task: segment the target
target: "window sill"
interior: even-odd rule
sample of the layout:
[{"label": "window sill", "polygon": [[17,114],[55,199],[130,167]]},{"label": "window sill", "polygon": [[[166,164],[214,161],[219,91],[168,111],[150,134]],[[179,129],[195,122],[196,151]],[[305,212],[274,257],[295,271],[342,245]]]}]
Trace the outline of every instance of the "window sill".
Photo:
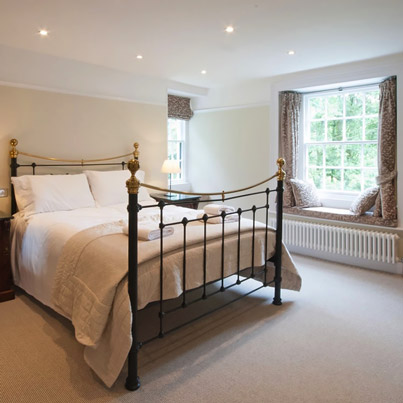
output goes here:
[{"label": "window sill", "polygon": [[326,207],[313,207],[309,208],[293,207],[288,207],[283,209],[284,214],[291,214],[295,215],[319,218],[329,220],[341,221],[344,222],[361,224],[381,226],[392,227],[397,227],[397,220],[387,220],[381,217],[375,217],[370,213],[368,212],[363,215],[359,216],[355,215],[347,209],[342,209]]}]

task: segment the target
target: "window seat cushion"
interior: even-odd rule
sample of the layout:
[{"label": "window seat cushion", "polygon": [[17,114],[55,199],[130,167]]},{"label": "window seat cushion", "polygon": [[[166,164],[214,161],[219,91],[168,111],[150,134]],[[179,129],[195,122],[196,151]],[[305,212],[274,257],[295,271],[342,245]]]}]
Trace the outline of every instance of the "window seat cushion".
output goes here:
[{"label": "window seat cushion", "polygon": [[381,217],[374,217],[372,213],[368,212],[363,215],[358,216],[353,214],[350,210],[326,207],[311,207],[307,208],[295,207],[284,207],[283,212],[286,214],[291,214],[325,219],[332,220],[355,223],[371,225],[375,225],[393,227],[397,227],[397,219],[393,220],[388,220]]}]

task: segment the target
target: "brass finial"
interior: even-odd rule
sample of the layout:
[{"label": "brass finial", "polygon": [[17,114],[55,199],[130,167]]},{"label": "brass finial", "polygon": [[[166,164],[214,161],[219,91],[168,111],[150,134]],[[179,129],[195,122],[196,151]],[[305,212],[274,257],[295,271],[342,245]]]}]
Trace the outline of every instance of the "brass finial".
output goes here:
[{"label": "brass finial", "polygon": [[17,158],[18,154],[16,147],[18,144],[18,140],[16,139],[11,139],[10,142],[10,144],[12,148],[10,151],[10,158]]},{"label": "brass finial", "polygon": [[135,142],[133,145],[135,150],[134,151],[133,153],[134,159],[138,159],[139,155],[139,150],[138,152],[139,144],[140,143]]},{"label": "brass finial", "polygon": [[278,178],[279,181],[283,181],[285,178],[286,174],[284,170],[283,171],[283,167],[285,163],[285,162],[284,158],[278,158],[277,160],[278,170],[277,174]]},{"label": "brass finial", "polygon": [[138,148],[139,148],[139,144],[137,142],[133,144],[135,149],[133,153],[133,157],[128,163],[128,169],[129,169],[131,173],[131,177],[126,181],[126,185],[129,194],[138,194],[139,186],[140,188],[140,183],[136,177],[135,175],[137,171],[138,171],[140,167],[138,157],[139,157],[139,153]]}]

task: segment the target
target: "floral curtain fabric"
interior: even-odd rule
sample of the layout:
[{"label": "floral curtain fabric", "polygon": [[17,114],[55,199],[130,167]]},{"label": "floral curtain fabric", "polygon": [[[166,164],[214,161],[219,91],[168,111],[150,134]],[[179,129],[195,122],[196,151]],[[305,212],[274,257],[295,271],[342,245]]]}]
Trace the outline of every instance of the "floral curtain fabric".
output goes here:
[{"label": "floral curtain fabric", "polygon": [[380,190],[375,206],[374,213],[374,217],[382,217],[385,219],[392,220],[397,218],[396,178],[397,173],[396,168],[397,132],[396,84],[396,77],[390,77],[380,84],[380,106],[379,117],[378,140],[378,163],[379,175],[376,180]]},{"label": "floral curtain fabric", "polygon": [[188,120],[193,116],[193,112],[190,105],[190,98],[177,96],[173,95],[168,95],[168,117],[177,119]]},{"label": "floral curtain fabric", "polygon": [[286,91],[279,94],[279,112],[280,116],[279,121],[279,143],[280,154],[286,161],[284,168],[286,174],[286,178],[284,184],[284,207],[292,207],[296,205],[295,199],[293,193],[291,184],[288,180],[295,178],[297,174],[298,142],[300,116],[302,101],[302,94],[291,91]]}]

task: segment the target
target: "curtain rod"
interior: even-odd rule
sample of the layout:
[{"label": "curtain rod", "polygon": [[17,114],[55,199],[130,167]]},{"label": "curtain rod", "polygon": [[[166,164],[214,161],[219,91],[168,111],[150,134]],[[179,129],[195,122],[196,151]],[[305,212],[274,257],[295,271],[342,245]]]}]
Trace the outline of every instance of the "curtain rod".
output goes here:
[{"label": "curtain rod", "polygon": [[304,92],[302,91],[297,91],[303,95],[306,95],[318,93],[331,92],[337,91],[342,92],[345,90],[349,89],[353,89],[367,87],[378,85],[381,83],[382,83],[383,79],[382,81],[371,83],[358,85],[354,85],[350,87],[337,87],[328,89],[313,91]]}]

